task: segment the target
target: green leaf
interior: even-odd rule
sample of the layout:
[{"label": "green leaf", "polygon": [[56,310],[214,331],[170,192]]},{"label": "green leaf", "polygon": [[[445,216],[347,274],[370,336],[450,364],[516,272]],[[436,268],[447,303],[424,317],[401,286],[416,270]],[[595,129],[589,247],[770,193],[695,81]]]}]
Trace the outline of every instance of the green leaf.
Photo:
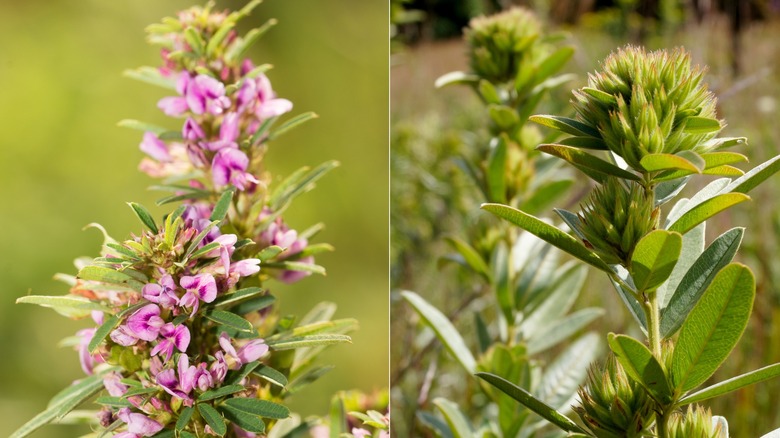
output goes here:
[{"label": "green leaf", "polygon": [[780,170],[780,155],[778,155],[757,166],[729,184],[723,191],[723,193],[733,192],[738,193],[747,193]]},{"label": "green leaf", "polygon": [[670,276],[680,255],[682,244],[682,234],[661,230],[654,230],[643,237],[637,244],[631,257],[631,274],[638,292],[654,290]]},{"label": "green leaf", "polygon": [[672,378],[675,388],[686,391],[697,387],[713,374],[735,346],[746,326],[751,312],[755,293],[755,280],[751,271],[744,265],[732,263],[721,270],[704,293],[683,324],[672,358]]},{"label": "green leaf", "polygon": [[689,180],[691,176],[686,176],[676,179],[662,182],[656,185],[655,196],[655,206],[657,207],[662,205],[674,198],[682,191]]},{"label": "green leaf", "polygon": [[433,400],[433,404],[438,408],[445,418],[455,438],[471,438],[474,436],[472,428],[466,416],[460,410],[456,404],[446,398],[438,397]]},{"label": "green leaf", "polygon": [[183,34],[185,40],[195,53],[199,55],[203,54],[205,47],[205,43],[198,30],[193,27],[187,27]]},{"label": "green leaf", "polygon": [[146,208],[139,204],[133,202],[129,202],[128,204],[140,220],[145,225],[155,234],[159,232],[159,229],[156,224],[152,216]]},{"label": "green leaf", "polygon": [[589,87],[583,87],[580,91],[585,93],[599,101],[599,102],[608,106],[613,106],[617,105],[617,98],[613,95],[597,89]]},{"label": "green leaf", "polygon": [[189,254],[187,258],[193,260],[198,258],[204,256],[212,251],[217,249],[221,246],[219,242],[212,242],[198,249],[191,254]]},{"label": "green leaf", "polygon": [[227,307],[227,308],[257,297],[260,296],[268,296],[272,302],[276,299],[270,295],[263,295],[266,291],[259,287],[247,287],[249,288],[244,288],[231,293],[225,294],[216,299],[211,305],[217,308]]},{"label": "green leaf", "polygon": [[726,394],[750,385],[765,381],[780,376],[780,362],[772,365],[761,368],[729,379],[718,383],[698,391],[687,396],[680,400],[679,405],[697,403]]},{"label": "green leaf", "polygon": [[490,104],[488,108],[490,117],[499,129],[504,132],[511,130],[516,125],[520,122],[520,120],[516,112],[511,108],[505,105]]},{"label": "green leaf", "polygon": [[29,435],[41,427],[53,420],[60,419],[80,404],[99,392],[104,388],[102,376],[96,374],[83,379],[78,383],[74,384],[62,391],[53,398],[46,410],[38,414],[11,434],[9,438],[21,438]]},{"label": "green leaf", "polygon": [[[538,331],[543,330],[550,324],[555,322],[567,312],[574,303],[585,281],[586,275],[586,267],[582,265],[576,265],[567,270],[559,269],[547,275],[556,280],[543,291],[543,301],[535,308],[525,310],[526,316],[518,329],[526,339],[531,339],[537,336]],[[535,272],[541,271],[538,267]]]},{"label": "green leaf", "polygon": [[275,296],[270,295],[263,296],[245,301],[231,308],[233,312],[240,315],[244,315],[264,309],[272,305],[275,301]]},{"label": "green leaf", "polygon": [[586,136],[573,136],[558,140],[558,144],[575,147],[583,149],[600,150],[608,150],[607,146],[603,139],[594,137]]},{"label": "green leaf", "polygon": [[537,399],[525,390],[502,378],[493,374],[481,372],[475,375],[502,391],[551,423],[568,432],[585,433],[579,426],[570,419],[543,402]]},{"label": "green leaf", "polygon": [[245,57],[251,47],[269,30],[278,23],[278,20],[271,18],[258,28],[252,29],[242,38],[233,43],[227,51],[225,57],[230,62],[240,62],[241,59]]},{"label": "green leaf", "polygon": [[219,324],[244,332],[254,332],[254,328],[251,322],[234,313],[222,310],[211,310],[205,314],[206,318]]},{"label": "green leaf", "polygon": [[347,421],[345,409],[343,401],[341,397],[338,395],[332,398],[329,415],[330,423],[329,427],[330,429],[330,437],[340,437],[342,434],[347,432]]},{"label": "green leaf", "polygon": [[95,403],[100,404],[105,406],[116,407],[133,407],[132,403],[125,398],[119,397],[104,396],[98,397],[95,401]]},{"label": "green leaf", "polygon": [[197,399],[199,401],[207,401],[223,397],[244,390],[244,386],[240,385],[227,385],[216,389],[203,392]]},{"label": "green leaf", "polygon": [[224,384],[231,385],[238,384],[255,369],[260,365],[260,361],[254,361],[245,364],[241,366],[242,367],[235,371],[230,371],[224,383]]},{"label": "green leaf", "polygon": [[744,228],[734,228],[724,233],[711,243],[700,255],[687,271],[676,288],[667,305],[661,312],[660,332],[663,337],[668,338],[675,334],[718,272],[724,267],[731,262],[739,247],[744,233]]},{"label": "green leaf", "polygon": [[541,82],[561,70],[574,54],[574,47],[565,46],[558,49],[547,57],[537,66],[534,77],[535,77],[535,82]]},{"label": "green leaf", "polygon": [[546,209],[551,204],[567,193],[574,182],[575,181],[567,179],[565,180],[551,181],[544,183],[535,189],[531,195],[521,204],[520,209],[532,214]]},{"label": "green leaf", "polygon": [[311,189],[314,183],[326,174],[340,165],[339,161],[328,161],[307,172],[307,168],[300,169],[288,178],[278,187],[273,192],[269,202],[273,210],[277,210],[295,197]]},{"label": "green leaf", "polygon": [[674,292],[679,285],[685,275],[704,250],[705,246],[706,222],[703,222],[682,237],[682,247],[677,262],[668,279],[656,289],[657,300],[662,313],[663,309],[667,307]]},{"label": "green leaf", "polygon": [[279,246],[272,245],[272,246],[267,247],[260,251],[256,256],[262,262],[273,259],[284,251],[286,249]]},{"label": "green leaf", "polygon": [[436,79],[435,84],[435,88],[442,88],[442,87],[454,84],[459,84],[474,85],[478,83],[479,77],[475,75],[459,71],[454,71],[443,75]]},{"label": "green leaf", "polygon": [[456,237],[447,237],[446,239],[458,252],[464,259],[470,268],[488,280],[490,279],[490,275],[489,268],[476,249],[464,241]]},{"label": "green leaf", "polygon": [[228,211],[235,192],[236,188],[232,186],[227,189],[221,194],[219,199],[215,205],[209,220],[218,222],[223,220],[227,214]]},{"label": "green leaf", "polygon": [[602,183],[610,176],[614,176],[619,178],[638,181],[640,178],[636,175],[604,160],[574,147],[555,144],[541,144],[536,149],[549,154],[560,158],[568,162],[581,171],[598,182]]},{"label": "green leaf", "polygon": [[400,294],[414,309],[428,326],[432,328],[439,340],[452,355],[470,375],[476,368],[476,362],[471,352],[466,345],[462,337],[446,316],[420,296],[413,292],[409,291],[404,291]]},{"label": "green leaf", "polygon": [[492,277],[492,284],[495,294],[497,303],[502,312],[507,320],[513,320],[513,311],[515,307],[514,298],[509,282],[509,258],[506,242],[500,241],[495,246],[491,259],[490,264],[493,268]]},{"label": "green leaf", "polygon": [[191,418],[195,408],[189,407],[184,407],[180,412],[177,420],[175,424],[175,429],[178,431],[182,431],[188,424]]},{"label": "green leaf", "polygon": [[702,170],[697,165],[680,155],[658,153],[645,155],[640,162],[641,166],[648,172],[656,172],[670,170],[681,170],[693,173],[701,173]]},{"label": "green leaf", "polygon": [[83,280],[97,281],[107,283],[126,286],[141,293],[144,284],[125,273],[114,269],[100,266],[89,265],[84,267],[78,272],[77,277]]},{"label": "green leaf", "polygon": [[683,214],[673,223],[667,227],[668,230],[678,232],[684,234],[699,224],[705,221],[716,214],[742,202],[749,200],[751,198],[743,193],[724,193],[708,199],[700,203]]},{"label": "green leaf", "polygon": [[288,408],[282,405],[266,400],[251,398],[237,398],[231,398],[223,402],[224,405],[239,411],[266,418],[279,419],[283,419],[290,416],[290,412]]},{"label": "green leaf", "polygon": [[570,118],[551,115],[536,115],[529,117],[530,121],[555,129],[574,136],[586,136],[590,137],[601,138],[601,136],[597,129],[591,126]]},{"label": "green leaf", "polygon": [[435,432],[437,437],[446,438],[455,438],[447,423],[434,415],[424,411],[417,411],[417,417],[421,424]]},{"label": "green leaf", "polygon": [[596,255],[575,239],[557,228],[521,211],[508,206],[497,204],[482,204],[481,208],[494,214],[522,228],[558,248],[585,262],[606,272],[612,274],[611,268]]},{"label": "green leaf", "polygon": [[186,260],[192,255],[214,226],[220,222],[215,220],[210,223],[192,240],[187,249],[182,257],[182,260]]},{"label": "green leaf", "polygon": [[299,348],[342,343],[351,343],[352,341],[350,337],[346,335],[336,334],[326,334],[324,335],[314,335],[288,338],[272,341],[268,339],[267,344],[277,351],[287,350]]},{"label": "green leaf", "polygon": [[315,119],[319,117],[316,113],[312,112],[307,112],[291,118],[270,133],[269,136],[269,140],[275,139],[292,129],[310,120]]},{"label": "green leaf", "polygon": [[700,134],[704,134],[718,131],[722,129],[720,122],[715,119],[698,116],[690,116],[685,119],[686,121],[684,128],[685,133]]},{"label": "green leaf", "polygon": [[119,325],[120,319],[116,314],[107,319],[95,332],[93,336],[88,345],[88,352],[94,352],[100,344],[109,334],[114,328]]},{"label": "green leaf", "polygon": [[704,159],[705,165],[705,169],[709,169],[725,165],[748,161],[748,159],[745,155],[733,152],[726,152],[723,151],[719,152],[712,152],[699,154]]},{"label": "green leaf", "polygon": [[227,433],[227,428],[223,418],[210,404],[197,404],[197,409],[201,416],[217,435],[223,436]]},{"label": "green leaf", "polygon": [[278,261],[280,262],[263,263],[262,266],[268,268],[272,268],[284,270],[288,270],[305,272],[309,272],[321,275],[326,275],[326,271],[324,267],[311,263],[291,261]]},{"label": "green leaf", "polygon": [[527,351],[528,355],[535,355],[548,349],[569,338],[596,319],[602,316],[606,312],[600,308],[585,308],[571,314],[560,320],[550,324],[545,328],[534,335],[527,343]]},{"label": "green leaf", "polygon": [[668,404],[672,399],[672,392],[663,368],[653,354],[644,344],[629,336],[610,333],[608,337],[609,346],[628,375],[647,390],[657,401],[663,404]]},{"label": "green leaf", "polygon": [[266,365],[261,365],[252,373],[280,387],[284,388],[288,383],[288,381],[284,374]]},{"label": "green leaf", "polygon": [[211,56],[215,54],[217,49],[222,43],[234,27],[236,22],[232,20],[225,20],[220,26],[214,34],[210,37],[206,47],[206,51],[207,55]]},{"label": "green leaf", "polygon": [[128,69],[123,72],[123,76],[136,80],[171,90],[176,90],[176,81],[169,77],[163,76],[158,68],[145,66],[134,69]]},{"label": "green leaf", "polygon": [[158,135],[168,131],[168,129],[155,125],[131,119],[124,119],[117,123],[117,126],[127,128],[158,134]]},{"label": "green leaf", "polygon": [[487,104],[500,104],[502,103],[497,90],[496,90],[495,86],[485,79],[481,79],[478,84],[477,90],[479,94],[484,100]]},{"label": "green leaf", "polygon": [[261,433],[265,432],[265,424],[262,419],[255,415],[247,413],[229,406],[222,405],[218,408],[225,416],[230,421],[245,430],[250,432]]},{"label": "green leaf", "polygon": [[490,150],[488,157],[486,177],[487,190],[489,194],[489,200],[492,202],[505,202],[506,198],[506,190],[505,169],[507,153],[507,141],[506,136],[502,136],[495,138],[491,141]]},{"label": "green leaf", "polygon": [[744,173],[741,169],[728,165],[721,165],[704,170],[702,173],[706,175],[711,175],[733,177],[739,177],[744,175]]},{"label": "green leaf", "polygon": [[110,312],[111,309],[81,296],[73,295],[68,295],[60,296],[45,296],[31,295],[18,298],[15,303],[34,304],[50,308],[67,317],[83,317],[89,315],[91,311],[97,311]]},{"label": "green leaf", "polygon": [[577,389],[585,380],[590,363],[597,358],[600,348],[599,336],[591,332],[581,337],[573,343],[546,367],[540,382],[535,392],[535,396],[541,401],[548,405],[557,409],[567,409],[574,403]]}]

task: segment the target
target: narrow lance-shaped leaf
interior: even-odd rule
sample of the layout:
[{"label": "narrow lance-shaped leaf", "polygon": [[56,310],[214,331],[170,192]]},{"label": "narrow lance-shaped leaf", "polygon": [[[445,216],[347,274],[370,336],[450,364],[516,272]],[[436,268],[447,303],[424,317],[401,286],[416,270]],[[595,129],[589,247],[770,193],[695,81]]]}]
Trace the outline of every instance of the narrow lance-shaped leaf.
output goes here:
[{"label": "narrow lance-shaped leaf", "polygon": [[604,182],[607,177],[614,176],[619,178],[638,181],[640,179],[637,175],[612,164],[607,161],[585,152],[575,147],[566,146],[558,144],[541,144],[536,149],[565,160],[594,179],[599,182]]},{"label": "narrow lance-shaped leaf", "polygon": [[575,312],[556,322],[548,325],[544,330],[537,333],[527,342],[527,351],[529,355],[534,355],[548,349],[569,338],[606,312],[600,308],[586,308]]},{"label": "narrow lance-shaped leaf", "polygon": [[537,399],[525,390],[502,378],[493,374],[480,372],[475,375],[484,380],[516,400],[543,418],[567,432],[585,433],[579,426],[570,419],[543,402]]},{"label": "narrow lance-shaped leaf", "polygon": [[609,266],[595,254],[571,236],[535,217],[521,211],[508,206],[497,204],[483,204],[481,208],[494,214],[522,228],[558,248],[585,262],[610,274],[614,274]]},{"label": "narrow lance-shaped leaf", "polygon": [[739,247],[744,233],[744,228],[733,228],[720,236],[705,249],[685,274],[669,300],[669,304],[661,312],[660,332],[663,337],[668,338],[674,335],[718,272],[731,262]]},{"label": "narrow lance-shaped leaf", "polygon": [[744,265],[732,263],[721,270],[704,293],[683,324],[672,358],[672,378],[675,388],[685,391],[695,388],[712,375],[726,358],[735,346],[746,326],[751,312],[755,293],[755,280],[752,272]]},{"label": "narrow lance-shaped leaf", "polygon": [[466,242],[456,237],[448,237],[446,240],[453,246],[464,259],[468,266],[486,279],[490,279],[490,273],[489,268],[478,251]]},{"label": "narrow lance-shaped leaf", "polygon": [[682,236],[678,233],[661,230],[654,230],[643,237],[637,244],[631,257],[631,274],[638,292],[650,291],[655,289],[670,276],[679,257],[682,246]]},{"label": "narrow lance-shaped leaf", "polygon": [[553,128],[568,134],[575,136],[588,136],[597,138],[601,138],[600,132],[591,126],[570,118],[551,115],[535,115],[528,118],[530,121],[549,127]]},{"label": "narrow lance-shaped leaf", "polygon": [[723,191],[723,193],[733,192],[738,193],[747,193],[780,170],[780,155],[778,155],[757,166],[746,173],[741,177],[735,180],[726,187]]},{"label": "narrow lance-shaped leaf", "polygon": [[535,395],[542,401],[556,409],[568,409],[574,401],[577,389],[585,380],[590,363],[596,359],[600,351],[600,339],[596,333],[591,332],[578,339],[567,348],[547,366],[539,384],[535,391]]},{"label": "narrow lance-shaped leaf", "polygon": [[507,152],[507,138],[503,135],[491,141],[491,147],[488,158],[488,166],[486,175],[487,179],[487,187],[491,202],[503,203],[506,202],[506,190],[505,167]]},{"label": "narrow lance-shaped leaf", "polygon": [[640,163],[645,170],[649,172],[653,172],[669,170],[683,170],[692,173],[699,173],[703,170],[695,164],[687,159],[679,155],[658,153],[660,154],[650,154],[646,155],[641,159]]},{"label": "narrow lance-shaped leaf", "polygon": [[741,193],[725,193],[711,198],[697,205],[686,212],[667,228],[670,231],[674,231],[683,234],[718,213],[742,202],[749,200],[750,197]]},{"label": "narrow lance-shaped leaf", "polygon": [[718,383],[698,391],[687,396],[682,399],[679,404],[682,405],[696,403],[723,395],[742,388],[780,376],[780,363],[768,366],[740,375]]},{"label": "narrow lance-shaped leaf", "polygon": [[672,392],[662,366],[645,345],[635,339],[628,336],[611,333],[608,336],[608,343],[615,356],[630,377],[645,388],[659,403],[669,403],[672,398]]},{"label": "narrow lance-shaped leaf", "polygon": [[428,326],[432,328],[439,340],[468,373],[473,373],[476,367],[476,362],[471,352],[466,345],[462,337],[445,315],[414,292],[405,291],[401,293],[403,298],[407,300]]},{"label": "narrow lance-shaped leaf", "polygon": [[535,82],[541,82],[561,70],[574,54],[574,47],[565,46],[567,47],[562,47],[557,50],[544,59],[537,67],[535,73]]},{"label": "narrow lance-shaped leaf", "polygon": [[445,398],[440,397],[433,400],[433,403],[443,415],[455,437],[458,438],[473,438],[473,430],[467,418],[455,403]]},{"label": "narrow lance-shaped leaf", "polygon": [[216,434],[223,437],[227,432],[227,428],[223,418],[212,406],[208,404],[201,403],[196,406],[201,416]]},{"label": "narrow lance-shaped leaf", "polygon": [[129,202],[128,204],[142,223],[148,227],[155,234],[159,231],[158,227],[149,211],[145,208],[139,204],[133,202]]},{"label": "narrow lance-shaped leaf", "polygon": [[45,307],[51,308],[58,312],[67,316],[75,316],[73,315],[85,316],[94,310],[106,312],[110,311],[110,309],[100,304],[83,297],[75,295],[54,296],[50,296],[28,295],[30,296],[21,297],[16,300],[16,303],[36,304]]},{"label": "narrow lance-shaped leaf", "polygon": [[235,192],[235,187],[230,186],[226,191],[221,194],[219,199],[215,205],[209,220],[213,222],[216,221],[220,221],[224,219],[228,211]]},{"label": "narrow lance-shaped leaf", "polygon": [[310,120],[315,119],[319,117],[316,113],[312,112],[306,112],[290,119],[271,132],[269,135],[269,140],[275,139],[292,129]]}]

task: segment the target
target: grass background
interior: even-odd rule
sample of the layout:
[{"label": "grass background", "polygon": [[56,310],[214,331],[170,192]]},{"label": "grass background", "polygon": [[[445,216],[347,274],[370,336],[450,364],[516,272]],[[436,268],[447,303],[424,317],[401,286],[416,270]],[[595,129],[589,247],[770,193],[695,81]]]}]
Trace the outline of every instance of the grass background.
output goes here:
[{"label": "grass background", "polygon": [[[55,272],[73,273],[72,259],[84,255],[95,256],[102,238],[94,231],[80,231],[88,222],[101,222],[114,237],[121,238],[141,227],[124,203],[132,200],[151,207],[160,194],[145,190],[153,181],[135,169],[143,154],[138,149],[141,133],[116,127],[116,121],[129,117],[154,123],[171,123],[155,106],[167,92],[120,76],[124,69],[158,64],[158,50],[145,43],[144,27],[193,4],[188,1],[83,1],[0,1],[0,85],[0,230],[0,346],[4,360],[0,361],[0,436],[6,436],[41,409],[54,393],[82,375],[75,350],[57,348],[57,341],[89,325],[86,321],[70,321],[45,308],[14,304],[14,300],[30,291],[39,294],[66,294],[66,286],[51,279]],[[330,396],[339,389],[357,388],[368,391],[386,386],[388,371],[388,165],[387,158],[388,78],[387,5],[385,1],[315,0],[268,0],[243,24],[245,30],[275,16],[280,24],[263,38],[250,56],[257,62],[275,65],[269,75],[278,94],[295,102],[294,114],[315,110],[321,117],[273,142],[268,158],[268,169],[281,177],[304,165],[315,165],[332,158],[343,163],[314,190],[295,201],[286,220],[298,230],[321,221],[328,227],[317,239],[335,244],[337,251],[317,258],[328,270],[328,277],[310,277],[292,286],[269,284],[281,302],[283,312],[301,314],[323,299],[339,303],[338,317],[357,317],[362,324],[351,345],[336,346],[323,357],[337,369],[299,395],[292,407],[304,414],[326,414]],[[42,428],[35,437],[73,437],[87,431],[68,426]],[[239,8],[244,2],[219,1],[218,8]]]}]

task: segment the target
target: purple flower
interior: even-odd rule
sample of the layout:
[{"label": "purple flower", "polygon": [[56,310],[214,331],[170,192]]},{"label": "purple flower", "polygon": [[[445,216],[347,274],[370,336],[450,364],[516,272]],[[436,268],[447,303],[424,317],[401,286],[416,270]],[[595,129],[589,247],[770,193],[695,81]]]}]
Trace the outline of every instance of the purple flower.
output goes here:
[{"label": "purple flower", "polygon": [[145,132],[140,147],[141,151],[142,151],[159,162],[168,162],[173,161],[167,145],[155,134],[151,132]]},{"label": "purple flower", "polygon": [[216,115],[221,114],[223,110],[229,107],[231,103],[229,98],[225,94],[225,87],[223,83],[207,75],[202,74],[197,76],[192,80],[188,82],[185,93],[185,99],[191,111],[196,114],[202,114],[206,112]]},{"label": "purple flower", "polygon": [[[307,239],[299,237],[297,231],[289,228],[282,222],[281,218],[277,218],[259,236],[261,243],[268,245],[275,245],[286,249],[278,259],[283,259],[288,258],[303,251],[308,245]],[[311,272],[303,271],[285,270],[280,275],[278,279],[286,283],[293,283],[307,276],[311,275]],[[296,260],[300,263],[309,264],[313,264],[314,260],[313,255]],[[261,220],[272,212],[264,210],[260,215],[259,219]]]},{"label": "purple flower", "polygon": [[211,274],[205,273],[194,276],[183,276],[180,280],[180,284],[186,291],[179,301],[179,305],[183,307],[192,307],[192,316],[196,312],[199,306],[199,300],[209,303],[215,300],[217,292],[216,282]]},{"label": "purple flower", "polygon": [[182,72],[177,79],[176,89],[180,96],[170,97],[165,97],[158,102],[158,107],[167,115],[175,117],[183,114],[189,109],[187,100],[183,97],[191,80],[191,77],[188,72]]},{"label": "purple flower", "polygon": [[110,333],[111,339],[116,343],[123,346],[131,346],[137,343],[138,339],[134,334],[128,327],[127,325],[123,324],[118,327]]},{"label": "purple flower", "polygon": [[246,259],[235,262],[230,265],[228,273],[228,284],[230,288],[235,285],[241,277],[248,277],[260,271],[260,259],[251,258],[250,259]]},{"label": "purple flower", "polygon": [[[167,392],[172,395],[185,401],[185,404],[191,405],[192,399],[188,396],[194,385],[192,373],[190,373],[190,368],[195,369],[189,366],[189,360],[187,354],[181,354],[178,359],[177,370],[170,369],[159,372],[156,376],[156,382]],[[178,379],[175,373],[178,371]]]},{"label": "purple flower", "polygon": [[159,307],[155,304],[149,304],[141,308],[128,318],[127,322],[127,326],[134,336],[145,341],[152,341],[157,338],[161,328],[164,324],[163,319],[159,316],[161,311]]},{"label": "purple flower", "polygon": [[230,338],[226,332],[221,332],[219,339],[219,344],[225,352],[225,355],[235,363],[232,369],[238,368],[243,364],[257,360],[268,352],[269,348],[263,339],[255,339],[247,343],[241,347],[237,351],[232,344]]},{"label": "purple flower", "polygon": [[356,438],[360,438],[371,437],[372,435],[370,431],[361,428],[353,427],[352,430],[352,435]]},{"label": "purple flower", "polygon": [[96,364],[105,362],[99,354],[91,354],[89,350],[88,346],[96,330],[95,328],[79,330],[75,335],[80,338],[77,348],[78,350],[80,363],[83,371],[88,375],[93,375],[93,369]]},{"label": "purple flower", "polygon": [[226,148],[218,151],[212,162],[212,178],[215,186],[222,187],[232,184],[241,190],[245,190],[249,183],[259,183],[257,179],[246,171],[249,164],[249,159],[243,151],[231,148]]},{"label": "purple flower", "polygon": [[205,138],[205,133],[199,124],[195,120],[191,118],[187,118],[182,128],[182,135],[185,140],[194,141],[200,140]]},{"label": "purple flower", "polygon": [[121,376],[116,372],[111,372],[106,374],[103,378],[103,383],[105,388],[111,396],[116,397],[120,397],[124,395],[128,390],[128,386],[121,383]]},{"label": "purple flower", "polygon": [[[285,270],[279,275],[279,280],[287,284],[291,284],[296,282],[312,274],[308,271],[289,270]],[[314,264],[314,256],[309,256],[297,260],[298,263],[307,264]]]},{"label": "purple flower", "polygon": [[234,245],[237,241],[237,236],[234,234],[225,234],[217,237],[212,241],[219,244],[219,247],[211,251],[207,255],[210,257],[220,257],[223,266],[227,275],[230,269],[230,258],[234,251]]},{"label": "purple flower", "polygon": [[117,415],[121,420],[127,424],[127,432],[113,436],[116,437],[121,436],[126,438],[135,437],[146,437],[151,436],[162,430],[163,425],[156,421],[149,418],[145,414],[131,412],[129,408],[121,408]]},{"label": "purple flower", "polygon": [[278,98],[272,88],[270,81],[264,74],[260,74],[254,80],[247,80],[237,94],[237,104],[240,112],[252,112],[261,120],[281,115],[291,111],[293,104],[289,100]]},{"label": "purple flower", "polygon": [[150,283],[145,285],[142,290],[143,297],[149,301],[158,304],[164,308],[169,309],[177,305],[178,305],[179,299],[176,293],[176,285],[172,277],[168,274],[164,274],[160,279],[159,284]]},{"label": "purple flower", "polygon": [[215,141],[206,144],[206,148],[210,150],[215,151],[225,148],[232,148],[237,149],[238,145],[236,141],[239,135],[239,113],[231,112],[224,116],[220,129],[219,139]]},{"label": "purple flower", "polygon": [[224,353],[221,351],[217,351],[214,356],[216,360],[211,364],[210,368],[210,372],[212,377],[214,381],[219,383],[223,382],[228,370],[228,366],[225,360]]},{"label": "purple flower", "polygon": [[185,352],[189,345],[190,341],[190,330],[184,325],[175,326],[171,323],[166,323],[160,330],[160,334],[165,338],[159,341],[157,345],[152,349],[151,353],[152,357],[162,352],[165,356],[165,362],[169,361],[174,351],[174,347],[181,352]]}]

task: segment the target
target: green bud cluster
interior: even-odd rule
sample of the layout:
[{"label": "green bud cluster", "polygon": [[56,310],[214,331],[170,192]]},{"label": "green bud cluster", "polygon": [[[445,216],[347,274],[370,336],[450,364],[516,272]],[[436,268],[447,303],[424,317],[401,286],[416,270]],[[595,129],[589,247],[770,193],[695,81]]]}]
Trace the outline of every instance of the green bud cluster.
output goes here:
[{"label": "green bud cluster", "polygon": [[543,54],[539,49],[539,44],[533,44],[540,36],[542,28],[540,21],[532,12],[522,8],[513,8],[498,14],[473,18],[465,32],[465,36],[469,49],[470,63],[472,72],[484,79],[494,83],[500,83],[514,80],[518,73],[520,64],[524,62],[530,62],[537,64],[533,60]]},{"label": "green bud cluster", "polygon": [[721,124],[716,118],[716,99],[702,81],[704,69],[691,65],[690,55],[684,50],[646,52],[643,48],[628,46],[613,53],[604,61],[602,71],[589,75],[588,86],[574,92],[575,98],[574,105],[580,121],[598,130],[607,147],[625,160],[631,167],[640,172],[645,171],[639,161],[647,154],[662,153],[673,154],[683,151],[706,152],[708,147],[705,143],[716,136],[718,129],[701,129],[702,118],[711,125]]},{"label": "green bud cluster", "polygon": [[667,427],[667,437],[672,438],[717,438],[722,436],[721,423],[713,421],[710,410],[697,405],[697,406],[689,406],[687,410],[684,414],[679,412],[672,415],[669,420]]},{"label": "green bud cluster", "polygon": [[653,423],[653,401],[639,384],[630,379],[611,353],[605,363],[603,369],[592,367],[589,371],[586,385],[578,390],[581,404],[573,409],[597,438],[627,438],[645,436],[645,431]]},{"label": "green bud cluster", "polygon": [[596,187],[585,200],[580,214],[581,228],[585,244],[607,263],[628,266],[634,248],[641,238],[658,226],[659,210],[655,207],[652,193],[648,193],[640,184],[632,181],[624,181],[617,178],[608,178],[603,185]]}]

